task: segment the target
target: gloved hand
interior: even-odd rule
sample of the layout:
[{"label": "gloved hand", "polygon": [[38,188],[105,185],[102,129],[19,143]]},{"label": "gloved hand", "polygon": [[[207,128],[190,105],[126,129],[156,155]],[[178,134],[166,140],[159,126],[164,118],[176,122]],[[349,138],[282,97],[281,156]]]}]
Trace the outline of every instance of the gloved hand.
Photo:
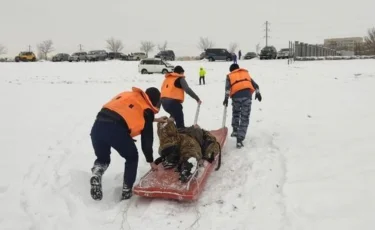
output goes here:
[{"label": "gloved hand", "polygon": [[228,105],[228,98],[226,97],[223,102],[223,105],[227,107]]},{"label": "gloved hand", "polygon": [[260,103],[262,99],[262,97],[259,91],[257,91],[255,96],[255,100],[259,99],[258,100]]}]

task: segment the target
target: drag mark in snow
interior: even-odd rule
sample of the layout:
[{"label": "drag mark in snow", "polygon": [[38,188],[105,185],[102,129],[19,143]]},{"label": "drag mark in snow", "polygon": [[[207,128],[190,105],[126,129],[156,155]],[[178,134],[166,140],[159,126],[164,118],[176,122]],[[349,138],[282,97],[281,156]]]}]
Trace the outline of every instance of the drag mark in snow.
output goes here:
[{"label": "drag mark in snow", "polygon": [[72,134],[76,131],[77,127],[83,124],[83,120],[69,132],[61,139],[56,141],[55,144],[47,149],[47,154],[43,154],[44,160],[40,159],[36,159],[36,162],[30,166],[27,172],[24,176],[24,186],[21,192],[20,206],[29,217],[31,224],[30,229],[40,229],[39,225],[43,222],[43,225],[49,226],[51,221],[59,215],[58,213],[65,210],[57,210],[53,211],[44,208],[43,203],[44,202],[48,202],[48,199],[44,201],[42,196],[46,195],[49,196],[54,196],[53,202],[58,202],[63,201],[70,217],[72,220],[78,213],[77,208],[74,201],[69,197],[61,193],[61,190],[68,185],[70,181],[63,183],[61,183],[59,172],[65,161],[72,152],[66,148],[61,148],[62,144],[66,145],[64,139],[71,138]]}]

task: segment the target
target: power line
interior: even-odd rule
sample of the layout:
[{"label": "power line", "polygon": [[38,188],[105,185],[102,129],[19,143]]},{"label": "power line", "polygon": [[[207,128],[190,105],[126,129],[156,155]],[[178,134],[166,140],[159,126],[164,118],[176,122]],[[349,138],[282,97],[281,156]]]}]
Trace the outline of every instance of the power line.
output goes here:
[{"label": "power line", "polygon": [[266,36],[265,34],[266,44],[267,47],[268,45],[268,38],[270,38],[270,36],[268,34],[269,30],[270,32],[269,27],[270,24],[267,20],[265,23],[266,28],[265,29]]}]

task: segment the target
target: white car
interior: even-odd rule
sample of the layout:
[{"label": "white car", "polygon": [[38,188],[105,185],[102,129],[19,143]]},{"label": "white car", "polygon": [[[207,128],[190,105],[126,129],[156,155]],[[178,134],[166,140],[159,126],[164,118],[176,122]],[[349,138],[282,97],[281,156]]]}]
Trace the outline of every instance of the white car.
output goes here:
[{"label": "white car", "polygon": [[160,73],[165,74],[169,72],[173,72],[174,66],[163,60],[159,58],[145,58],[147,59],[142,59],[138,65],[138,71],[143,74]]}]

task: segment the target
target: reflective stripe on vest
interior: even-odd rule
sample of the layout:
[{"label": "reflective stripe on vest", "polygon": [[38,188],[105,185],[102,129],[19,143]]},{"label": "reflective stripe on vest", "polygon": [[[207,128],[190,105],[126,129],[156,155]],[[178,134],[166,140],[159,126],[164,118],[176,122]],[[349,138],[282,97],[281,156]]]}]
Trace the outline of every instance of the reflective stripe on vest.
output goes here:
[{"label": "reflective stripe on vest", "polygon": [[126,122],[130,131],[130,136],[134,137],[140,134],[144,128],[145,123],[144,114],[144,109],[151,109],[154,113],[158,113],[158,109],[153,106],[147,95],[141,90],[139,88],[133,87],[131,92],[123,92],[119,94],[102,107],[113,111],[119,114]]},{"label": "reflective stripe on vest", "polygon": [[179,100],[181,103],[184,102],[185,93],[183,89],[182,88],[178,88],[175,86],[175,82],[178,78],[182,77],[184,78],[185,76],[180,74],[174,73],[168,73],[165,75],[165,79],[162,84],[161,91],[161,98],[169,98]]},{"label": "reflective stripe on vest", "polygon": [[239,69],[232,71],[229,75],[228,74],[229,78],[231,86],[230,93],[230,97],[231,97],[236,93],[244,89],[249,89],[252,94],[255,90],[251,82],[251,77],[247,70],[243,69]]}]

